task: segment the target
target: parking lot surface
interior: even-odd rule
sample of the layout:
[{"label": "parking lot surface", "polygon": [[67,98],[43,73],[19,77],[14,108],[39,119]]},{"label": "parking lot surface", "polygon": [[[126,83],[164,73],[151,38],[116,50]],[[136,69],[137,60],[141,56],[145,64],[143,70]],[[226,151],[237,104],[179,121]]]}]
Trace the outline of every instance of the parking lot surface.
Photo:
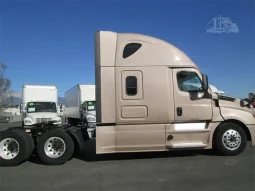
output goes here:
[{"label": "parking lot surface", "polygon": [[16,191],[58,190],[65,191],[125,191],[129,190],[164,191],[255,191],[255,148],[247,147],[246,151],[241,155],[233,157],[214,156],[211,152],[207,151],[198,152],[193,151],[158,153],[143,153],[129,154],[109,155],[99,156],[92,159],[87,157],[88,153],[86,153],[70,160],[66,164],[58,166],[47,166],[40,163],[36,158],[15,167],[8,167],[0,168],[0,191],[7,191],[11,190]]}]

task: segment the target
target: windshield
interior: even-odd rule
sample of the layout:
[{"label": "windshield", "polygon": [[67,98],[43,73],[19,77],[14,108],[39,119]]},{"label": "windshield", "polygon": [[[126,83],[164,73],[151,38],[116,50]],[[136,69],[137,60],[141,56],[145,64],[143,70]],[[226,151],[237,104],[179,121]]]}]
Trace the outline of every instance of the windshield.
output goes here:
[{"label": "windshield", "polygon": [[90,101],[88,102],[87,103],[87,111],[94,111],[96,108],[96,104],[95,106],[96,102],[94,101]]},{"label": "windshield", "polygon": [[27,113],[43,112],[52,112],[56,113],[57,112],[56,105],[54,102],[29,102],[27,105]]}]

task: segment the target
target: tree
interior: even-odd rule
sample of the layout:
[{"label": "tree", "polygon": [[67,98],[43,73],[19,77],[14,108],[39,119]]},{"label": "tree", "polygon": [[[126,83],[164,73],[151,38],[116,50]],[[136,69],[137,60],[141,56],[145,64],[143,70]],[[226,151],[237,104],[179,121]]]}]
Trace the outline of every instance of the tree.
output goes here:
[{"label": "tree", "polygon": [[11,100],[11,97],[9,96],[9,92],[11,85],[11,81],[7,78],[4,77],[4,74],[7,68],[7,66],[3,63],[0,62],[0,110],[1,110],[6,107],[7,107]]}]

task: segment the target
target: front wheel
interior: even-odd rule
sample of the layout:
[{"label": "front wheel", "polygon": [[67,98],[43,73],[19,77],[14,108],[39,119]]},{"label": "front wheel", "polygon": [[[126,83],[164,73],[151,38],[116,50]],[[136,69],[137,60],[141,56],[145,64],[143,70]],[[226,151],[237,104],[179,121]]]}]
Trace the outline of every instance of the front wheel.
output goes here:
[{"label": "front wheel", "polygon": [[224,123],[218,127],[215,133],[214,142],[214,147],[219,154],[222,155],[229,156],[238,155],[244,151],[246,147],[247,141],[247,137],[245,132],[243,128],[240,126],[234,123]]},{"label": "front wheel", "polygon": [[59,165],[63,164],[71,158],[73,154],[74,150],[74,144],[72,139],[69,135],[68,133],[61,129],[56,129],[48,132],[44,134],[39,138],[38,143],[37,151],[39,156],[43,163],[50,165]]}]

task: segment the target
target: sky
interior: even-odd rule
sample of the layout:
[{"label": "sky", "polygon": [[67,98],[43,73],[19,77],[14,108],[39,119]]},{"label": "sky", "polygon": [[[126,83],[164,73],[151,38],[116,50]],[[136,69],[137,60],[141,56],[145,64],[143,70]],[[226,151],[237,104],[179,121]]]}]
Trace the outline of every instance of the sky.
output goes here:
[{"label": "sky", "polygon": [[[22,84],[57,85],[59,89],[59,96],[64,96],[64,92],[77,84],[94,84],[94,31],[105,30],[119,32],[131,32],[149,35],[167,41],[183,51],[196,63],[202,72],[208,75],[209,83],[224,91],[229,95],[245,98],[249,92],[255,92],[255,0],[249,0],[100,0],[0,0],[0,61],[8,66],[5,76],[12,80],[12,90],[22,92]],[[237,24],[240,33],[207,33],[206,26],[212,19],[220,16],[229,17],[232,22]]]}]

